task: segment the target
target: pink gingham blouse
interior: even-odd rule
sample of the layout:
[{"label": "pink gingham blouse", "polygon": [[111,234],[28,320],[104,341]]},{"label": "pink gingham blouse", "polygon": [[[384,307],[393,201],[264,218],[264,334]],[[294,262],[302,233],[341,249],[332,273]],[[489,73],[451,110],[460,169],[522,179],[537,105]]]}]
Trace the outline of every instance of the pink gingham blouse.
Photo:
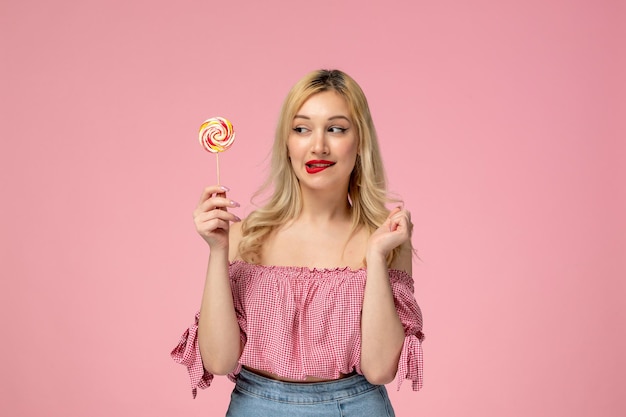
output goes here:
[{"label": "pink gingham blouse", "polygon": [[[361,340],[360,319],[367,269],[353,270],[349,268],[317,269],[294,267],[254,265],[241,261],[235,261],[229,265],[230,280],[234,304],[244,346],[238,365],[228,377],[234,382],[242,366],[266,371],[288,379],[304,380],[309,376],[326,379],[335,379],[355,371],[362,375],[360,367]],[[421,344],[423,340],[421,311],[414,297],[413,279],[405,272],[391,269],[389,275],[397,312],[405,330],[405,338],[397,370],[397,386],[399,390],[403,379],[411,379],[413,391],[422,388],[423,356]],[[187,366],[194,398],[198,388],[208,388],[214,377],[203,368],[197,337],[199,311],[193,323],[184,333],[171,355],[176,362]]]}]

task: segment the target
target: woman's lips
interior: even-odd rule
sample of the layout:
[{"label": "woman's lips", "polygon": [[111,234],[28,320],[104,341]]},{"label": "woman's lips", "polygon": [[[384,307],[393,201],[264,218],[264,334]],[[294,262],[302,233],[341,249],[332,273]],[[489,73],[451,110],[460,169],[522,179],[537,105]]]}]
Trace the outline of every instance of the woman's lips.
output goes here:
[{"label": "woman's lips", "polygon": [[322,171],[330,167],[335,164],[334,162],[325,160],[311,160],[305,163],[307,173],[312,174],[314,174]]}]

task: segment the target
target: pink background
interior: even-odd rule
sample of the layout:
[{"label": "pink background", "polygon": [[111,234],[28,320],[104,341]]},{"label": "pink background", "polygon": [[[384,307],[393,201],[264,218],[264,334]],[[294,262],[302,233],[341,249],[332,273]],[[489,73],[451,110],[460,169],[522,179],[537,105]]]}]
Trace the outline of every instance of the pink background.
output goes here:
[{"label": "pink background", "polygon": [[20,0],[0,3],[1,267],[0,300],[2,330],[0,407],[4,416],[215,416],[224,414],[232,384],[223,376],[193,402],[184,368],[171,362],[169,353],[199,305],[208,248],[195,233],[190,216],[202,187],[215,181],[215,158],[201,150],[196,141],[197,128],[203,119],[218,114],[232,119],[239,136],[234,147],[221,157],[222,182],[232,188],[231,197],[245,204],[236,214],[245,215],[253,208],[248,201],[266,171],[268,152],[282,99],[291,85],[311,69],[337,66],[354,76],[368,95],[381,140],[392,190],[403,197],[416,222],[414,241],[422,260],[415,263],[416,294],[425,314],[425,387],[420,393],[388,387],[399,416],[625,416],[626,286],[626,156],[625,7],[622,1],[319,1],[313,2]]}]

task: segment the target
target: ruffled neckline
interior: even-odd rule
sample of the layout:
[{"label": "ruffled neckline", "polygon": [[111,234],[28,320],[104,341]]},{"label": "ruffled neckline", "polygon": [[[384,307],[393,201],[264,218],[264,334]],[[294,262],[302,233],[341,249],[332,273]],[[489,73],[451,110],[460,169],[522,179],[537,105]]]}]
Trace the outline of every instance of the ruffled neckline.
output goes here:
[{"label": "ruffled neckline", "polygon": [[241,260],[236,260],[230,263],[230,265],[242,265],[267,270],[290,271],[298,272],[321,273],[343,272],[358,273],[365,272],[367,268],[363,267],[355,269],[348,266],[341,266],[324,268],[300,266],[277,265],[252,264]]},{"label": "ruffled neckline", "polygon": [[[229,266],[242,265],[248,267],[256,268],[268,271],[286,271],[299,273],[322,274],[348,272],[346,273],[357,274],[368,272],[366,267],[361,267],[357,269],[354,269],[348,266],[343,266],[323,268],[300,266],[278,265],[252,264],[241,260],[236,260],[229,263]],[[401,276],[412,277],[407,272],[399,269],[389,268],[389,272],[394,272]]]}]

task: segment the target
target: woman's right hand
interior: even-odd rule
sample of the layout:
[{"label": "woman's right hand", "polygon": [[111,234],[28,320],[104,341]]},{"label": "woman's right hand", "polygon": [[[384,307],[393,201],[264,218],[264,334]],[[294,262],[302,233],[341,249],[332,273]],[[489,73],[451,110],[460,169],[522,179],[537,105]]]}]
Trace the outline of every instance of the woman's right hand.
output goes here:
[{"label": "woman's right hand", "polygon": [[228,188],[217,185],[205,187],[199,202],[193,213],[194,221],[197,231],[204,240],[208,243],[212,250],[221,249],[228,249],[229,239],[228,235],[230,222],[238,222],[242,220],[235,215],[227,211],[228,207],[234,208],[241,206],[236,202],[226,198],[226,192]]}]

